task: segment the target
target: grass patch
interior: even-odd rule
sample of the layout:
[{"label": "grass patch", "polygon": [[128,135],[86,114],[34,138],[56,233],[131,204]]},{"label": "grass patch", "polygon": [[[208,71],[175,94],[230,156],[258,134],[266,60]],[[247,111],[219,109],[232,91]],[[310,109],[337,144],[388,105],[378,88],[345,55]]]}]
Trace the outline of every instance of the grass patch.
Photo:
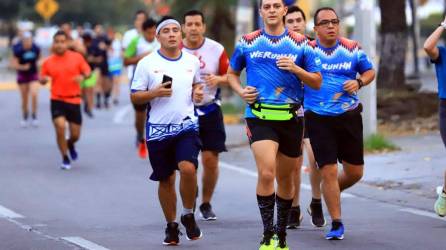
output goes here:
[{"label": "grass patch", "polygon": [[393,151],[401,149],[388,140],[383,136],[379,134],[374,134],[365,138],[364,144],[364,148],[366,152],[386,152]]}]

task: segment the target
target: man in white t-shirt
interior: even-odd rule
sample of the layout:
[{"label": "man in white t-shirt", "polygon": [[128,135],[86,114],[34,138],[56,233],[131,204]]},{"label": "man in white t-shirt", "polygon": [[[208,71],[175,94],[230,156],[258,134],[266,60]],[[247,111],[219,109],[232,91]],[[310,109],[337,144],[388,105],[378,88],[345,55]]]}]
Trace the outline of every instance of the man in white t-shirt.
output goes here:
[{"label": "man in white t-shirt", "polygon": [[195,240],[201,238],[202,234],[196,223],[193,210],[197,188],[197,178],[198,156],[201,144],[198,134],[198,124],[194,109],[194,102],[200,103],[203,98],[203,86],[200,82],[200,64],[198,59],[192,55],[182,52],[180,48],[181,38],[181,27],[178,21],[171,17],[165,16],[157,23],[156,36],[161,45],[159,50],[143,58],[137,65],[131,87],[131,96],[132,102],[139,105],[148,103],[151,107],[147,114],[146,133],[147,145],[150,151],[149,157],[153,172],[149,179],[159,182],[158,196],[167,222],[166,235],[163,245],[177,245],[179,241],[179,231],[176,219],[176,193],[175,188],[176,170],[180,171],[180,193],[183,204],[183,210],[181,218],[181,222],[186,229],[187,240]]},{"label": "man in white t-shirt", "polygon": [[[136,65],[142,58],[159,49],[161,44],[155,39],[156,31],[156,22],[152,18],[148,18],[142,25],[142,31],[141,35],[136,36],[130,43],[124,53],[124,64],[127,66],[132,65]],[[139,156],[143,159],[147,158],[147,151],[146,144],[144,138],[144,130],[145,120],[147,105],[140,105],[132,104],[135,112],[135,126],[137,137],[138,152]],[[133,78],[133,71],[132,76]]]},{"label": "man in white t-shirt", "polygon": [[223,119],[223,115],[220,107],[221,91],[220,86],[228,84],[226,74],[229,63],[227,55],[223,46],[217,42],[204,36],[206,28],[203,12],[192,10],[184,14],[182,29],[185,35],[183,42],[183,50],[196,56],[200,61],[200,74],[202,79],[205,84],[203,101],[196,105],[196,110],[199,117],[199,130],[200,138],[203,144],[202,151],[203,174],[202,179],[202,202],[199,208],[201,215],[204,220],[216,220],[217,218],[212,209],[211,200],[218,178],[218,161],[219,153],[227,151],[225,144],[226,137]]}]

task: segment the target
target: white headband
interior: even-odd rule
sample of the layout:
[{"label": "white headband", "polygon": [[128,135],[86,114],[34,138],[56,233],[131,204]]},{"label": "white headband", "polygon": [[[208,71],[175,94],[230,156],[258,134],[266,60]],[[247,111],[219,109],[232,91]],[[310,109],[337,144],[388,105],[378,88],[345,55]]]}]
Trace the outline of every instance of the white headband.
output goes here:
[{"label": "white headband", "polygon": [[181,27],[180,23],[174,19],[167,19],[165,20],[158,25],[156,29],[156,34],[160,34],[158,33],[162,30],[161,29],[170,24],[174,24],[178,26],[179,27]]}]

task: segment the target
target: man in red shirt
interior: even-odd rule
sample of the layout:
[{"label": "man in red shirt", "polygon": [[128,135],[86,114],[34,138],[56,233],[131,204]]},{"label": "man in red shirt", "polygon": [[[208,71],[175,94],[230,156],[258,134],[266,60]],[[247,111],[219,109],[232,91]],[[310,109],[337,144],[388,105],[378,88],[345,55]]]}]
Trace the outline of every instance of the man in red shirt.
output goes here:
[{"label": "man in red shirt", "polygon": [[[71,160],[76,160],[78,155],[74,145],[78,140],[80,135],[82,121],[80,103],[81,105],[81,92],[80,83],[91,73],[91,69],[81,54],[68,50],[68,38],[65,32],[59,30],[53,37],[53,54],[45,60],[42,66],[40,80],[41,84],[46,84],[51,78],[51,109],[52,117],[56,132],[57,141],[63,160],[61,168],[67,170],[71,168],[70,159],[67,154],[69,151]],[[67,121],[69,126],[70,135],[68,140],[65,139],[65,130]]]}]

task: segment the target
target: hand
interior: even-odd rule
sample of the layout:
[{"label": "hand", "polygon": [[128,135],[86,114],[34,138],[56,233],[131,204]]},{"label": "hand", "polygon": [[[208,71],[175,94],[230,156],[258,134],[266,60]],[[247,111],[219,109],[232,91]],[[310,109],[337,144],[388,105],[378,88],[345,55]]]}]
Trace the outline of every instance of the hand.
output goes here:
[{"label": "hand", "polygon": [[343,89],[350,94],[352,94],[356,93],[359,89],[359,84],[357,80],[349,80],[345,82],[344,81]]},{"label": "hand", "polygon": [[202,84],[197,84],[199,85],[195,87],[193,91],[193,102],[196,103],[200,103],[202,102],[204,97],[204,93],[203,88],[204,90],[204,85]]},{"label": "hand", "polygon": [[40,77],[39,80],[38,80],[41,85],[45,85],[49,80],[49,78],[47,77]]},{"label": "hand", "polygon": [[206,84],[209,88],[212,88],[217,87],[220,81],[220,76],[217,76],[212,74],[208,74],[203,77],[203,78]]},{"label": "hand", "polygon": [[82,83],[83,80],[84,82],[84,78],[85,79],[83,75],[77,75],[79,76],[75,76],[73,79],[74,81],[80,84]]},{"label": "hand", "polygon": [[172,90],[171,88],[167,88],[167,86],[172,84],[172,82],[170,81],[168,82],[162,83],[160,84],[153,90],[156,97],[170,97],[172,94]]},{"label": "hand", "polygon": [[243,90],[241,94],[241,96],[248,104],[252,104],[253,103],[257,100],[258,94],[258,93],[255,87],[250,86],[246,86]]},{"label": "hand", "polygon": [[277,59],[276,64],[277,65],[279,69],[285,70],[290,72],[295,73],[298,69],[299,68],[290,57],[282,57]]},{"label": "hand", "polygon": [[24,64],[20,65],[20,69],[24,71],[26,71],[30,69],[31,68],[31,64],[29,63]]}]

